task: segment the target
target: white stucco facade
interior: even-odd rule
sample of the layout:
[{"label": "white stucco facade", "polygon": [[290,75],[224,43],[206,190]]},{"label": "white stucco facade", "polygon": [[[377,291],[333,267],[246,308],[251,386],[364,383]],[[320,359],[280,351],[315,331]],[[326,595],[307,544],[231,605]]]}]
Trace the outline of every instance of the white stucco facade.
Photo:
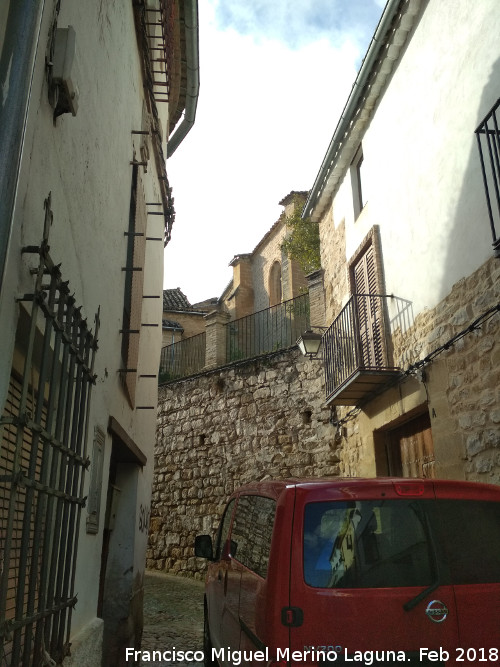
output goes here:
[{"label": "white stucco facade", "polygon": [[[163,253],[167,217],[163,155],[154,152],[156,136],[166,156],[170,105],[158,103],[148,92],[144,63],[148,57],[141,45],[139,22],[141,3],[110,3],[64,0],[59,4],[48,0],[39,4],[34,17],[32,76],[12,217],[12,221],[0,295],[1,344],[0,349],[0,417],[12,388],[12,377],[22,383],[25,351],[20,322],[29,319],[31,304],[18,298],[32,293],[39,253],[22,253],[24,247],[41,245],[44,232],[44,202],[50,201],[52,220],[48,233],[49,257],[59,268],[90,332],[96,332],[95,316],[99,313],[98,341],[82,456],[89,459],[82,490],[88,502],[82,509],[72,566],[73,590],[78,600],[71,613],[71,632],[63,639],[72,645],[64,664],[96,665],[95,656],[104,653],[106,664],[118,664],[120,647],[139,645],[142,631],[142,595],[153,467],[157,398],[157,378],[161,340]],[[49,98],[50,47],[55,27],[73,27],[77,42],[70,74],[77,91],[77,111],[55,117]],[[1,69],[3,106],[14,88],[12,66]],[[141,267],[133,267],[131,254],[138,235],[145,240]],[[89,513],[88,496],[100,507],[93,530],[88,529]],[[104,437],[100,460],[92,460],[97,429]],[[141,273],[141,284],[127,288],[127,271]],[[137,314],[136,330],[124,321],[125,306]],[[0,52],[5,63],[10,46],[1,30]],[[3,522],[8,514],[8,489],[1,494]],[[129,233],[140,217],[145,226],[140,235]],[[98,486],[91,488],[95,465],[99,467]],[[129,337],[126,353],[123,346],[124,329]],[[1,620],[14,621],[9,609]],[[7,21],[9,2],[0,13]],[[147,8],[159,9],[158,2],[148,2]],[[127,360],[135,349],[134,368]],[[32,369],[33,377],[40,371],[35,362]],[[172,3],[174,20],[179,3]],[[12,649],[7,637],[7,660]],[[47,384],[47,400],[50,406],[50,388]],[[17,170],[12,164],[12,180]],[[114,505],[110,489],[115,489]],[[3,446],[0,430],[0,455]]]},{"label": "white stucco facade", "polygon": [[387,292],[409,299],[413,304],[414,316],[426,308],[432,308],[449,293],[453,284],[479,267],[491,254],[491,236],[487,222],[487,212],[476,140],[474,131],[497,99],[500,89],[500,71],[498,41],[500,14],[497,2],[474,3],[460,0],[452,3],[423,2],[411,37],[378,104],[362,138],[363,157],[362,186],[367,202],[361,215],[354,221],[349,171],[333,204],[334,221],[346,220],[346,260],[351,258],[372,225],[379,225],[380,229]]},{"label": "white stucco facade", "polygon": [[[341,470],[350,475],[378,475],[433,476],[498,483],[498,350],[499,264],[495,248],[499,239],[490,222],[476,131],[500,98],[500,6],[492,0],[477,3],[470,0],[389,0],[306,202],[304,215],[320,223],[321,259],[324,275],[327,376],[326,400],[332,407],[339,432],[344,434]],[[492,173],[486,168],[491,196],[495,204]],[[498,135],[490,129],[492,141],[498,141]]]}]

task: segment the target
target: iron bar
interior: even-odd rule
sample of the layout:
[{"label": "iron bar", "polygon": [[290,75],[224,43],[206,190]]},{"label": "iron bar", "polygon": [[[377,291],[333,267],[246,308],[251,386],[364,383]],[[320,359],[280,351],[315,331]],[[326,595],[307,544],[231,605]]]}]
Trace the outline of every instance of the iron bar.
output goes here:
[{"label": "iron bar", "polygon": [[[480,162],[486,199],[487,208],[495,256],[500,258],[500,234],[496,228],[500,223],[500,133],[496,114],[500,104],[500,97],[475,131],[479,153]],[[492,200],[496,198],[496,206],[495,211]],[[486,145],[483,151],[482,136]],[[489,158],[489,163],[486,159],[486,154]],[[493,128],[489,125],[491,121]]]},{"label": "iron bar", "polygon": [[[74,299],[70,298],[64,333],[71,343],[69,350],[67,391],[64,409],[64,419],[63,438],[64,442],[70,443],[72,427],[74,400],[76,384],[76,375],[75,334],[78,328],[80,315],[78,310],[75,306]],[[52,595],[56,603],[62,599],[62,586],[63,568],[65,557],[65,547],[68,531],[66,506],[62,499],[56,498],[55,525],[60,527],[59,533],[54,541],[52,565],[54,573],[52,579]],[[60,463],[58,479],[58,489],[67,491],[67,482],[71,467],[67,455],[63,453]],[[58,647],[58,617],[57,613],[48,619],[47,624],[50,628],[50,653],[55,654]]]},{"label": "iron bar", "polygon": [[[499,186],[500,166],[498,162],[498,128],[494,134],[491,132],[486,132],[485,134],[487,142],[489,156],[490,158],[490,164],[492,172],[492,179],[496,197],[497,209],[500,210],[500,191]],[[495,121],[495,116],[493,113],[492,119]]]},{"label": "iron bar", "polygon": [[[78,341],[80,356],[85,359],[85,364],[79,364],[77,371],[78,380],[77,389],[75,395],[76,417],[73,413],[73,425],[71,441],[71,448],[77,455],[81,455],[86,414],[87,393],[89,385],[86,377],[90,356],[90,345],[91,339],[87,332],[85,324],[81,320],[78,324],[78,331],[75,335],[75,348]],[[73,549],[78,528],[77,521],[77,505],[69,503],[69,512],[67,504],[65,509],[69,515],[68,528],[68,538],[66,546],[66,555],[64,567],[62,598],[68,598],[70,591],[70,584],[73,565]],[[74,498],[78,492],[80,477],[78,468],[73,464],[70,477],[67,481],[66,491]],[[66,623],[66,607],[59,612],[59,630],[57,634],[58,646],[63,646]]]},{"label": "iron bar", "polygon": [[323,337],[323,343],[325,363],[325,379],[327,400],[337,393],[339,388],[345,385],[360,373],[387,372],[396,370],[389,362],[389,352],[390,346],[387,310],[387,299],[395,299],[394,295],[370,294],[354,294],[325,333]]},{"label": "iron bar", "polygon": [[[69,296],[69,291],[66,285],[66,289],[62,290],[61,297],[62,306],[59,312],[61,328],[60,329],[61,343],[64,343],[59,375],[59,394],[58,398],[54,437],[58,439],[64,439],[64,428],[65,406],[67,402],[69,393],[69,368],[70,360],[69,347],[66,335],[66,329],[71,318],[74,302]],[[57,562],[57,536],[55,532],[51,553],[45,552],[42,562],[48,573],[45,599],[47,604],[51,604],[53,600]],[[49,484],[55,488],[64,465],[64,452],[62,449],[53,451]],[[51,530],[58,525],[58,519],[59,505],[56,498],[48,497],[48,521],[45,530],[46,539],[49,539]],[[51,619],[49,619],[40,630],[40,634],[43,634],[45,646],[50,646],[51,628]]]},{"label": "iron bar", "polygon": [[[44,403],[49,360],[49,355],[51,351],[53,327],[53,317],[46,316],[43,347],[37,394],[37,402],[34,423],[41,428],[31,428],[32,437],[28,488],[25,499],[22,551],[28,550],[31,527],[31,507],[36,489],[39,491],[35,517],[33,541],[31,552],[27,607],[26,612],[28,618],[34,613],[37,588],[38,572],[34,564],[38,563],[40,549],[45,497],[42,492],[46,491],[45,486],[41,481],[38,489],[35,481],[39,442],[44,443],[41,426],[44,410]],[[32,624],[28,624],[25,631],[23,664],[28,667],[31,651],[33,628]],[[51,313],[56,301],[57,279],[53,277],[50,284],[47,309]],[[47,460],[49,451],[47,444],[43,447],[40,476],[43,481],[46,472]],[[24,575],[20,570],[19,581],[24,580]],[[53,388],[49,385],[49,395],[52,396]]]},{"label": "iron bar", "polygon": [[298,337],[310,326],[309,319],[309,296],[305,294],[226,324],[226,363],[262,355],[294,346]]},{"label": "iron bar", "polygon": [[[19,484],[13,483],[11,490],[11,495],[9,504],[6,536],[4,550],[4,558],[1,587],[0,612],[0,624],[5,621],[8,580],[10,573],[12,538],[16,508],[19,498]],[[24,368],[19,409],[19,414],[24,416],[27,412],[27,404],[32,365],[37,324],[36,317],[38,313],[38,299],[34,298]],[[12,468],[14,475],[21,471],[21,453],[23,449],[25,430],[25,425],[22,421],[16,432],[14,458]],[[46,248],[51,219],[50,200],[50,194],[44,203],[45,210],[43,240],[40,248]],[[15,664],[19,662],[21,650],[21,630],[16,628],[12,641],[12,662]],[[23,614],[25,580],[21,581],[18,576],[18,586],[22,589],[23,597],[16,593],[15,612],[16,618],[21,618]],[[34,294],[38,294],[42,284],[45,268],[43,261],[44,252],[40,252],[40,262],[36,274]],[[26,551],[21,549],[19,566],[20,572],[25,574],[27,565],[26,561],[27,555]]]},{"label": "iron bar", "polygon": [[[94,336],[88,331],[87,336],[91,358],[88,377],[88,392],[86,404],[84,408],[85,413],[84,418],[84,425],[81,443],[81,455],[90,463],[87,457],[87,452],[88,432],[90,420],[90,397],[92,385],[95,384],[96,378],[94,374],[95,364],[95,358],[98,347],[97,343],[100,324],[100,306],[95,317],[95,327]],[[79,505],[76,524],[75,537],[74,554],[78,552],[79,528],[81,516],[81,510],[83,505]],[[72,567],[70,587],[70,593],[73,598],[74,595],[74,588],[76,573],[76,559],[72,559]],[[68,611],[67,636],[66,642],[69,644],[73,604]],[[79,496],[83,499],[84,485],[84,476],[81,474],[80,483]]]},{"label": "iron bar", "polygon": [[48,617],[56,611],[58,611],[64,607],[73,607],[77,602],[77,598],[75,597],[61,602],[58,604],[39,612],[35,613],[20,620],[11,620],[5,621],[4,625],[0,627],[0,637],[2,636],[7,637],[12,631],[22,627],[28,623],[33,623]]},{"label": "iron bar", "polygon": [[206,334],[203,332],[197,335],[177,342],[171,345],[163,347],[161,353],[159,375],[160,381],[166,381],[197,373],[205,366],[206,342]]}]

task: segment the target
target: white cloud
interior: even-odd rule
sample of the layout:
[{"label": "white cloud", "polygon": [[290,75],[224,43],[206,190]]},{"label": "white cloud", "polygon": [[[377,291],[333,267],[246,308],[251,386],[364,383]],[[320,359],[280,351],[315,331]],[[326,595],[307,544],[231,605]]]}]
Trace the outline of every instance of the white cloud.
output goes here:
[{"label": "white cloud", "polygon": [[[176,218],[171,241],[165,252],[165,288],[180,287],[192,303],[220,295],[232,275],[228,263],[235,254],[250,252],[277,219],[282,209],[277,203],[292,190],[308,190],[313,183],[350,90],[367,43],[361,43],[356,26],[344,30],[333,43],[324,36],[295,47],[262,31],[239,34],[236,29],[243,19],[228,21],[225,28],[218,27],[215,3],[205,0],[199,3],[200,23],[200,94],[195,126],[166,165],[175,200]],[[273,10],[286,18],[282,5],[269,3]],[[231,6],[248,7],[249,3],[232,2]],[[249,15],[247,22],[250,26],[256,18]],[[355,0],[370,4],[373,8],[373,0]],[[349,0],[342,0],[342,6],[349,6]]]}]

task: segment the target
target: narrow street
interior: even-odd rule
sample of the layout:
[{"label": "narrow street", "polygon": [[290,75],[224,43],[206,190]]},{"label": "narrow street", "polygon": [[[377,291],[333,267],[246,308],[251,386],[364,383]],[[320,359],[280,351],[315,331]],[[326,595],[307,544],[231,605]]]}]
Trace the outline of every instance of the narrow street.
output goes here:
[{"label": "narrow street", "polygon": [[[152,651],[170,652],[203,651],[203,600],[204,582],[173,575],[148,571],[145,577],[144,610],[144,627],[141,651],[150,651],[150,660],[143,660],[140,664],[144,666],[151,665],[158,667],[173,667],[189,664],[185,661],[172,659],[152,661]],[[202,661],[189,661],[190,667],[201,667]],[[169,658],[174,656],[169,653]]]}]

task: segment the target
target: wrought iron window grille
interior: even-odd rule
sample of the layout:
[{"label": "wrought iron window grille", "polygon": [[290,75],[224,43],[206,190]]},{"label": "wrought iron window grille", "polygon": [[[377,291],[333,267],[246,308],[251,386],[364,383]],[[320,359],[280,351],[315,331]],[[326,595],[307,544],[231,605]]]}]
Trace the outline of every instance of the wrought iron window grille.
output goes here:
[{"label": "wrought iron window grille", "polygon": [[96,315],[94,333],[88,326],[61,276],[60,266],[54,264],[49,253],[49,236],[52,214],[49,195],[46,201],[43,238],[40,246],[23,247],[23,253],[39,254],[33,292],[17,299],[24,303],[28,316],[22,376],[12,375],[9,399],[0,421],[0,530],[3,538],[0,571],[0,663],[7,666],[47,664],[48,656],[59,663],[68,652],[72,610],[77,602],[74,586],[80,516],[86,500],[83,494],[84,471],[89,465],[86,448],[91,388],[95,382],[94,367],[99,325],[99,310]]}]

